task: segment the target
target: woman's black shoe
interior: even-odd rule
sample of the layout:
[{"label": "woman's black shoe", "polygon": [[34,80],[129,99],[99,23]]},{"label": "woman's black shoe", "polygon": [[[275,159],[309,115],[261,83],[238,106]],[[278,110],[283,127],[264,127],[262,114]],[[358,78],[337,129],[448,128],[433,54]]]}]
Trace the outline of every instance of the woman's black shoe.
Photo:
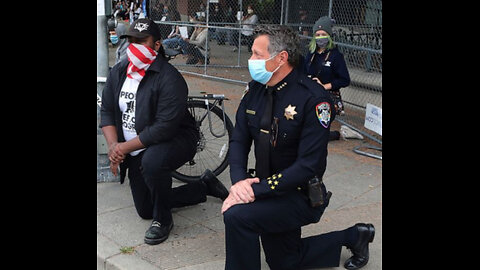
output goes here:
[{"label": "woman's black shoe", "polygon": [[373,224],[356,223],[358,224],[354,225],[358,228],[359,236],[357,243],[352,247],[347,247],[354,255],[346,261],[344,265],[345,268],[351,270],[359,269],[367,264],[369,259],[369,243],[373,241],[375,233],[375,229]]},{"label": "woman's black shoe", "polygon": [[173,221],[168,225],[164,225],[159,222],[154,220],[151,225],[149,229],[146,231],[144,240],[146,244],[152,245],[156,245],[161,243],[167,239],[171,230],[172,230],[173,226]]}]

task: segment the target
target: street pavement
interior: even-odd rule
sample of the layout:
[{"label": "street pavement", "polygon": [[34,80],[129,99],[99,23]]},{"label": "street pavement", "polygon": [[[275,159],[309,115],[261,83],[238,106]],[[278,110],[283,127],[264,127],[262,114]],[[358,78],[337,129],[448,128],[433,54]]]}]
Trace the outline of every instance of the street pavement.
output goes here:
[{"label": "street pavement", "polygon": [[[193,206],[173,209],[174,228],[166,241],[158,245],[151,246],[143,242],[145,232],[151,224],[151,220],[143,220],[136,214],[127,179],[123,185],[116,182],[97,182],[97,269],[138,270],[165,270],[169,269],[186,270],[224,270],[225,256],[225,244],[223,219],[220,211],[222,203],[220,199],[209,197],[206,202]],[[333,193],[329,206],[318,223],[307,225],[302,228],[302,237],[306,237],[337,230],[342,230],[358,222],[373,223],[376,229],[375,239],[370,245],[370,261],[362,270],[382,270],[382,160],[356,154],[352,151],[353,147],[372,142],[365,140],[356,140],[352,139],[329,142],[327,168],[324,177],[325,186]],[[201,91],[212,93],[224,93],[231,99],[225,109],[233,122],[235,111],[243,92],[244,86],[203,79],[194,76],[184,75],[190,90],[190,94],[196,94]],[[343,262],[351,256],[350,251],[343,247],[339,268],[323,268],[327,269],[343,269]],[[227,188],[231,187],[228,168],[218,178]],[[268,269],[262,250],[262,269]],[[174,180],[174,186],[183,185],[180,181]],[[339,124],[334,123],[331,127],[338,128]]]}]

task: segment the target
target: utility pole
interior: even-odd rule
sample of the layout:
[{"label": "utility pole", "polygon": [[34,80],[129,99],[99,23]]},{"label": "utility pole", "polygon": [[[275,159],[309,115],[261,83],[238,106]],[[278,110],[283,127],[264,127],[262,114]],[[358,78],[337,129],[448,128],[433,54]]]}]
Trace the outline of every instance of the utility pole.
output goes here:
[{"label": "utility pole", "polygon": [[97,77],[106,77],[108,73],[108,50],[107,29],[107,18],[105,14],[105,2],[110,0],[97,0]]},{"label": "utility pole", "polygon": [[[111,14],[111,4],[110,0],[97,0],[97,96],[101,98],[106,77],[108,76],[109,68],[108,40],[107,39],[107,23],[106,10]],[[99,127],[100,117],[100,109],[98,97],[97,99],[97,182],[112,182],[119,181],[119,177],[114,176],[110,171],[109,167],[108,152],[108,145],[107,145],[102,132]]]}]

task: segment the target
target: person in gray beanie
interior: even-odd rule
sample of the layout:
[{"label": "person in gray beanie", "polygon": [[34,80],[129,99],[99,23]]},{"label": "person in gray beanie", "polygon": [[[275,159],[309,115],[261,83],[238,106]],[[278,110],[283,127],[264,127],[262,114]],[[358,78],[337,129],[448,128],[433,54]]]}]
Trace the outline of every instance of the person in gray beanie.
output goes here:
[{"label": "person in gray beanie", "polygon": [[[309,47],[309,51],[304,60],[304,71],[314,80],[330,93],[331,97],[334,102],[334,106],[338,115],[344,115],[344,110],[343,103],[340,91],[341,88],[346,87],[350,84],[350,76],[343,55],[338,49],[332,39],[333,31],[332,32],[333,20],[327,16],[323,16],[316,21],[312,29],[313,35]],[[331,130],[329,140],[337,140],[341,138],[346,139],[348,138],[363,139],[361,134],[349,128],[345,125],[342,125],[340,131]]]}]

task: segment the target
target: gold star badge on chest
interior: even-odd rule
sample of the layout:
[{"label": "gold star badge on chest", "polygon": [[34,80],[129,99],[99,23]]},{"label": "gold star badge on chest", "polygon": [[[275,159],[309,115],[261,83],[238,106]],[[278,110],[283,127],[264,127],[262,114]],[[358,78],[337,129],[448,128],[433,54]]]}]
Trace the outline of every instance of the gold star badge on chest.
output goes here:
[{"label": "gold star badge on chest", "polygon": [[293,106],[289,104],[288,107],[285,108],[285,111],[284,116],[285,116],[287,120],[292,120],[294,119],[294,115],[298,113],[295,110],[296,106]]}]

